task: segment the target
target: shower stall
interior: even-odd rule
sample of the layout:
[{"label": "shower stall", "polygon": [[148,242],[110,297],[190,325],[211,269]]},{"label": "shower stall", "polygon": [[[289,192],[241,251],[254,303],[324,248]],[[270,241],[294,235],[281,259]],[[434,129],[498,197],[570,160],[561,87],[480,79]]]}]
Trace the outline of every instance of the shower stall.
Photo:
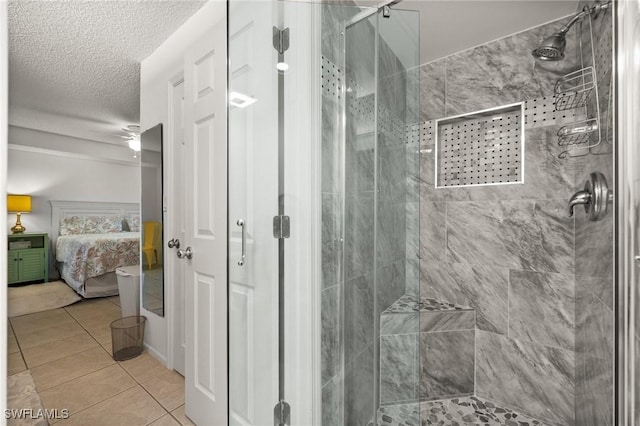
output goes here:
[{"label": "shower stall", "polygon": [[445,2],[433,2],[427,11],[410,0],[376,8],[340,3],[233,1],[229,2],[229,284],[230,424],[415,425],[423,424],[614,425],[616,360],[615,199],[616,178],[615,77],[613,41],[615,10],[611,2],[569,2],[571,10],[547,20],[425,60],[424,19],[438,20]]}]

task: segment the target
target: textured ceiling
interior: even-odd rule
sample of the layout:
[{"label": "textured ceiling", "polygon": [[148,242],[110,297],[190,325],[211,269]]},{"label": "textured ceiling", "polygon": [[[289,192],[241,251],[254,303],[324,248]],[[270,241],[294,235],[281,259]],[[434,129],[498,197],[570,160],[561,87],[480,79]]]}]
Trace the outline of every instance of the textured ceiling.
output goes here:
[{"label": "textured ceiling", "polygon": [[120,128],[139,121],[139,101],[140,63],[206,2],[200,1],[129,0],[123,1],[75,0],[36,1],[10,0],[9,5],[9,82],[10,124],[116,143],[121,142],[117,134]]},{"label": "textured ceiling", "polygon": [[[383,22],[380,27],[381,34],[406,67],[412,67],[416,64],[415,49],[419,38],[420,48],[420,63],[425,63],[540,25],[577,12],[578,0],[435,0],[403,0],[393,6],[390,22]],[[356,0],[357,4],[364,6],[379,4],[381,0]],[[400,10],[408,10],[419,11],[419,26],[417,14],[400,12]]]}]

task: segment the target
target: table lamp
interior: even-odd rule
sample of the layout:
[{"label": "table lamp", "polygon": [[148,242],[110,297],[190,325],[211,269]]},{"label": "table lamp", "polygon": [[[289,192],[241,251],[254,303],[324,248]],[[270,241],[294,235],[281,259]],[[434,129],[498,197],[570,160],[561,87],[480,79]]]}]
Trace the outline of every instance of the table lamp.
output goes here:
[{"label": "table lamp", "polygon": [[12,234],[17,234],[24,233],[26,229],[21,223],[21,213],[31,213],[31,196],[27,195],[7,195],[7,209],[9,213],[16,213],[17,218],[15,226],[11,227]]}]

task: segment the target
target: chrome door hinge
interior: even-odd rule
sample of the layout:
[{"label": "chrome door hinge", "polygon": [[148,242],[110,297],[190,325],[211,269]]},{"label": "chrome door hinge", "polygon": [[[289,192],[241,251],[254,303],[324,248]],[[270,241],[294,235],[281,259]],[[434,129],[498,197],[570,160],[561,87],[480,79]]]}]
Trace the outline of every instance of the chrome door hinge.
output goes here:
[{"label": "chrome door hinge", "polygon": [[274,408],[274,426],[281,426],[290,425],[290,408],[289,404],[285,401],[281,400],[276,405]]},{"label": "chrome door hinge", "polygon": [[282,54],[288,49],[290,44],[289,33],[289,28],[282,29],[282,30],[274,26],[273,29],[273,44],[274,48],[278,51],[278,53]]},{"label": "chrome door hinge", "polygon": [[290,216],[280,215],[278,216],[274,216],[273,221],[273,232],[274,238],[280,239],[281,238],[290,238]]}]

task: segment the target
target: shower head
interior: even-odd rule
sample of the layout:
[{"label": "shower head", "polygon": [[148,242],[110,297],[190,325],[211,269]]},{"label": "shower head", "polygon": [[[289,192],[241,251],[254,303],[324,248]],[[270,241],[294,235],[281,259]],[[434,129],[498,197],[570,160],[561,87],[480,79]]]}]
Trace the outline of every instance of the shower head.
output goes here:
[{"label": "shower head", "polygon": [[558,61],[564,59],[565,55],[566,40],[565,36],[566,32],[561,31],[550,36],[544,39],[542,43],[537,48],[532,51],[532,55],[537,59],[544,61]]},{"label": "shower head", "polygon": [[564,59],[565,55],[566,39],[566,34],[573,25],[585,17],[590,15],[594,20],[602,10],[609,8],[611,4],[611,0],[596,0],[591,7],[585,5],[582,11],[574,15],[559,31],[544,39],[542,43],[537,48],[532,51],[534,58],[544,61],[558,61]]}]

